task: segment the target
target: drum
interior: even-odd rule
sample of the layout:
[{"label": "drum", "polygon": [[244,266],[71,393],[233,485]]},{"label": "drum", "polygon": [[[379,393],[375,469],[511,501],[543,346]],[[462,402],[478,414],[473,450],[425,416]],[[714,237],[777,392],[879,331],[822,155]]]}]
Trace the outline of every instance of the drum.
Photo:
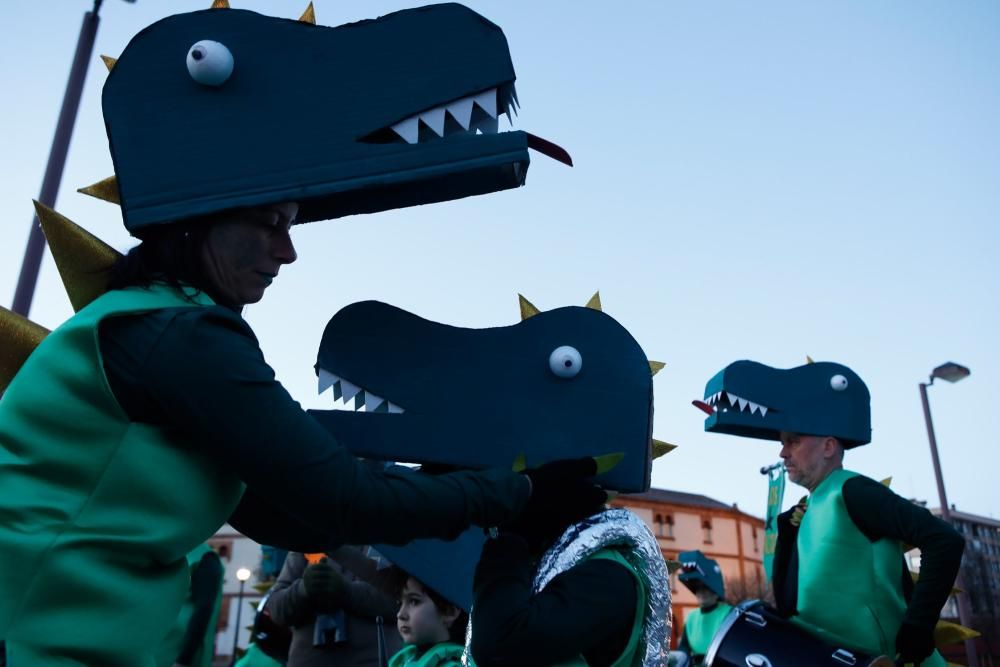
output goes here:
[{"label": "drum", "polygon": [[783,618],[773,609],[758,601],[754,600],[742,603],[731,610],[713,639],[706,655],[705,663],[706,667],[894,667],[894,661],[884,656],[874,657],[827,644],[800,627]]}]

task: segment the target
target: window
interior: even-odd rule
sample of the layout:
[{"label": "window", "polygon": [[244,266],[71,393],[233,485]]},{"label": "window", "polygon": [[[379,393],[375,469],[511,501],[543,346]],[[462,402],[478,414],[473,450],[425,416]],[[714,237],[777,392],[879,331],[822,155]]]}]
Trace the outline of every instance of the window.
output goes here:
[{"label": "window", "polygon": [[668,539],[674,539],[674,519],[672,515],[656,514],[654,518],[654,530],[656,536]]},{"label": "window", "polygon": [[753,547],[754,553],[759,553],[759,535],[757,527],[752,525],[752,531]]},{"label": "window", "polygon": [[711,518],[703,518],[702,522],[703,536],[703,542],[707,544],[712,544],[712,523]]}]

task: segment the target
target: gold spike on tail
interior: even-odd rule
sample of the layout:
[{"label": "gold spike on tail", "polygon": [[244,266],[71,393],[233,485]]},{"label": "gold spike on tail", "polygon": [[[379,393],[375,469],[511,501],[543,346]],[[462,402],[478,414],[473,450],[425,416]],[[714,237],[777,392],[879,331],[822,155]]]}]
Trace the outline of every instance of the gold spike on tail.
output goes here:
[{"label": "gold spike on tail", "polygon": [[521,319],[523,321],[540,313],[537,307],[536,307],[522,295],[518,294]]},{"label": "gold spike on tail", "polygon": [[5,391],[10,382],[33,351],[49,332],[47,329],[5,308],[0,307],[0,393]]},{"label": "gold spike on tail", "polygon": [[314,7],[312,2],[310,2],[306,9],[300,17],[298,21],[304,22],[315,25],[316,23],[316,19]]},{"label": "gold spike on tail", "polygon": [[80,188],[76,191],[99,199],[120,205],[121,201],[116,176],[111,176],[86,187]]}]

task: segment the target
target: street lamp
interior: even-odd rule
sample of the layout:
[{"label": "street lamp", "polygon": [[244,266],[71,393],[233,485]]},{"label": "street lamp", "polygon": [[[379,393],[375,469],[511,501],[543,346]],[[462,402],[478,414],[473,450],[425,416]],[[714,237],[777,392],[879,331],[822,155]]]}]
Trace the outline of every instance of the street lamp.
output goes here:
[{"label": "street lamp", "polygon": [[[932,370],[928,382],[919,384],[921,398],[936,480],[942,518],[951,525],[952,521],[950,507],[947,500],[927,394],[927,389],[937,378],[952,383],[969,376],[971,372],[968,368],[954,362],[947,362]],[[960,569],[955,585],[964,592],[956,594],[960,622],[963,626],[971,627],[971,612],[969,608],[966,590]],[[969,665],[979,665],[974,639],[967,639],[965,644]]]},{"label": "street lamp", "polygon": [[240,583],[240,587],[237,602],[237,611],[234,632],[232,655],[230,665],[235,665],[237,658],[236,652],[240,629],[242,602],[246,582],[251,577],[252,571],[245,567],[241,567],[236,571],[236,576]]},{"label": "street lamp", "polygon": [[[86,76],[88,63],[91,58],[100,19],[98,15],[103,0],[94,0],[92,10],[85,13],[76,48],[39,196],[38,201],[47,206],[54,207],[60,184]],[[36,214],[32,220],[29,236],[16,288],[11,310],[26,317],[28,316],[45,247],[45,239]],[[125,0],[130,3],[136,0]]]}]

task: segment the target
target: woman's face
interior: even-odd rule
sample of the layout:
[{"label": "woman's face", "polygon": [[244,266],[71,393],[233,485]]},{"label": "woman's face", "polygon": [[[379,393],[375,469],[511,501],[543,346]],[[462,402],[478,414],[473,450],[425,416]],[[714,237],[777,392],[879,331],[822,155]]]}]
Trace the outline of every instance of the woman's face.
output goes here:
[{"label": "woman's face", "polygon": [[202,268],[211,286],[211,293],[216,300],[231,306],[241,306],[259,301],[267,288],[277,275],[281,266],[296,261],[297,255],[288,232],[300,208],[295,201],[223,212],[209,228],[201,249]]}]

